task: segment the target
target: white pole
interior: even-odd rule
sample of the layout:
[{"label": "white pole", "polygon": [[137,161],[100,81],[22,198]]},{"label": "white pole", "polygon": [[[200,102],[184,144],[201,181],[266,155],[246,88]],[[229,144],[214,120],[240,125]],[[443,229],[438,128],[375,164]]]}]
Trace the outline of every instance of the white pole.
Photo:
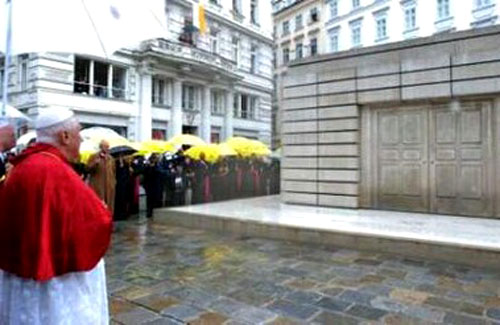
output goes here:
[{"label": "white pole", "polygon": [[6,114],[6,108],[8,101],[8,82],[9,70],[11,55],[11,47],[12,25],[12,8],[13,2],[10,0],[5,0],[8,7],[7,10],[7,29],[6,42],[4,64],[3,88],[2,91],[3,101],[2,108],[0,112],[0,117],[4,117]]}]

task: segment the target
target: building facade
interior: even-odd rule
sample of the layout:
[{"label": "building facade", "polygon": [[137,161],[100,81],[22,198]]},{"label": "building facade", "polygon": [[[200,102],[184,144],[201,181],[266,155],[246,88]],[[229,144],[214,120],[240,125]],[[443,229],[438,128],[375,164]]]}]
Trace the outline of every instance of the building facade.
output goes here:
[{"label": "building facade", "polygon": [[13,59],[9,81],[10,103],[31,116],[37,115],[38,109],[49,106],[72,107],[84,127],[93,126],[103,126],[112,128],[133,140],[163,139],[182,133],[195,133],[207,141],[221,141],[231,136],[244,136],[270,143],[271,135],[272,57],[272,26],[269,2],[255,0],[205,1],[205,13],[208,30],[202,35],[193,20],[193,8],[198,1],[184,0],[165,0],[166,24],[168,28],[164,38],[146,42],[135,48],[122,49],[107,59],[97,58],[74,54],[40,53],[21,55]]},{"label": "building facade", "polygon": [[[334,53],[363,47],[372,46],[432,35],[494,25],[498,23],[500,7],[496,0],[315,0],[274,0],[273,7],[275,42],[275,72],[274,77],[276,89],[273,99],[273,126],[276,131],[273,142],[278,147],[281,142],[281,120],[282,112],[278,109],[283,103],[283,81],[289,62],[303,59],[316,54]],[[299,15],[306,15],[315,7],[320,14],[317,27],[302,29]],[[317,50],[310,51],[311,37],[318,40]]]},{"label": "building facade", "polygon": [[285,202],[323,206],[396,210],[496,218],[500,217],[500,56],[498,46],[500,39],[500,26],[494,26],[452,33],[442,33],[428,37],[326,55],[291,63],[284,81],[282,187],[282,196]]},{"label": "building facade", "polygon": [[489,26],[497,24],[500,10],[496,0],[325,0],[325,12],[327,16],[325,20],[326,37],[325,52],[330,53],[392,42],[396,42],[418,37],[424,37],[439,33],[457,31]]},{"label": "building facade", "polygon": [[287,66],[290,61],[320,54],[325,53],[326,47],[325,19],[324,10],[325,4],[323,0],[275,0],[272,2],[273,8],[273,21],[274,27],[273,31],[274,41],[274,88],[272,116],[273,134],[272,144],[275,149],[281,146],[281,112],[283,93],[283,78],[286,76]]}]

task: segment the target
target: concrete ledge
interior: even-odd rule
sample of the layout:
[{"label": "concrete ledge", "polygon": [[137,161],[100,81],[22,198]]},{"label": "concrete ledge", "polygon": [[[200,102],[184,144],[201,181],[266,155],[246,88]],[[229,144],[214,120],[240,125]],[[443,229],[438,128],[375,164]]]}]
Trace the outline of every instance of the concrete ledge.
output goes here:
[{"label": "concrete ledge", "polygon": [[[396,223],[405,221],[407,216],[412,216],[418,221],[414,224],[426,224],[434,229],[434,234],[424,234],[421,226],[413,232],[392,231],[385,225],[362,227],[354,227],[359,222],[362,226],[366,221],[364,216],[360,218],[360,210],[350,210],[286,205],[278,202],[280,197],[259,198],[168,209],[155,210],[155,219],[159,222],[177,226],[206,229],[245,236],[259,237],[336,247],[341,247],[396,254],[412,257],[431,259],[474,266],[500,269],[500,241],[498,237],[474,238],[465,230],[476,229],[475,236],[479,237],[488,236],[492,233],[497,233],[500,228],[500,222],[495,220],[475,219],[469,218],[468,224],[458,225],[467,218],[444,216],[438,216],[442,220],[437,220],[432,216],[383,211],[378,212],[390,215],[385,217]],[[454,237],[445,234],[438,236],[443,224],[463,230]],[[310,211],[299,220],[293,215],[286,221],[283,216],[297,210],[301,212]],[[366,218],[377,212],[366,210]],[[322,222],[312,219],[316,215],[316,219],[330,216]],[[345,216],[352,218],[353,223],[349,225]],[[408,225],[402,224],[395,228],[403,228]],[[252,214],[257,217],[243,217]],[[434,218],[426,221],[421,218]],[[344,215],[338,215],[341,210]]]}]

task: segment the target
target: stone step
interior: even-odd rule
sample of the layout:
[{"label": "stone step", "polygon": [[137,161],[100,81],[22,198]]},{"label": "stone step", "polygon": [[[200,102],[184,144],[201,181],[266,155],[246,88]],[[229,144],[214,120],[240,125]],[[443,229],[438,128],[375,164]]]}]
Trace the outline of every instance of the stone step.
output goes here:
[{"label": "stone step", "polygon": [[453,216],[422,214],[387,211],[336,209],[288,205],[280,202],[279,196],[273,196],[156,210],[155,217],[157,221],[177,226],[205,229],[244,236],[267,238],[333,247],[339,247],[378,252],[390,253],[419,258],[430,259],[479,267],[500,268],[500,220],[495,220]]}]

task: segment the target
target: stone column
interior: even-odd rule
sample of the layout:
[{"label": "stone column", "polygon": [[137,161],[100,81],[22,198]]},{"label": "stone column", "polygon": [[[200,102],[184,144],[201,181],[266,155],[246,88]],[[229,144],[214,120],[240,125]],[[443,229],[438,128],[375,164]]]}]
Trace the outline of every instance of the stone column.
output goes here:
[{"label": "stone column", "polygon": [[169,138],[178,135],[182,133],[182,80],[178,79],[174,79],[173,84],[173,95],[172,93],[173,99],[171,109],[171,117],[170,122],[168,127],[169,131]]},{"label": "stone column", "polygon": [[139,115],[140,115],[139,122],[139,141],[146,141],[151,139],[152,133],[152,77],[151,73],[145,71],[141,71],[140,76],[140,88]]},{"label": "stone column", "polygon": [[202,105],[201,114],[201,126],[200,124],[201,130],[200,135],[202,139],[208,143],[211,139],[211,90],[209,86],[204,86],[203,89]]},{"label": "stone column", "polygon": [[233,136],[233,118],[234,96],[234,91],[230,90],[232,91],[226,91],[226,99],[225,103],[226,108],[224,118],[224,139],[226,140]]}]

